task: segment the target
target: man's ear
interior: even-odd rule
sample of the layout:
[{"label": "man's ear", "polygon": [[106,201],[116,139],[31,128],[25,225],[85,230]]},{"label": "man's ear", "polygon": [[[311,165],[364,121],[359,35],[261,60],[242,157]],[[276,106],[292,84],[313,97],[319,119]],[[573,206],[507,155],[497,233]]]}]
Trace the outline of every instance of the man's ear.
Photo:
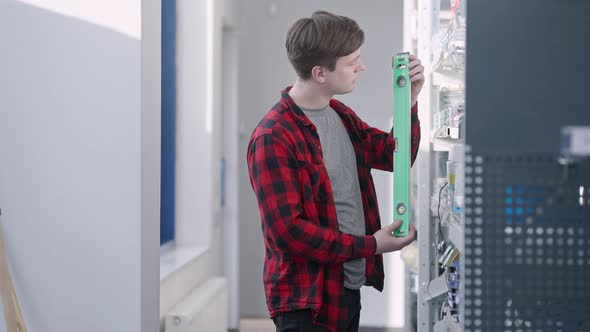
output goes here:
[{"label": "man's ear", "polygon": [[324,83],[325,81],[325,68],[324,68],[321,66],[314,66],[312,69],[311,74],[312,78],[318,82],[320,83]]}]

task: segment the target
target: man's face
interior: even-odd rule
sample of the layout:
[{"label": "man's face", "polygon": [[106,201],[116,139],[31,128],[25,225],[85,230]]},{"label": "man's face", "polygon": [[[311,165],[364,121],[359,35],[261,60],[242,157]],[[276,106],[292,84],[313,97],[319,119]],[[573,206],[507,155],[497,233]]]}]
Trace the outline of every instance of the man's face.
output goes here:
[{"label": "man's face", "polygon": [[325,70],[326,86],[332,94],[345,94],[353,91],[360,72],[366,69],[360,58],[360,49],[359,49],[349,55],[338,58],[334,71]]}]

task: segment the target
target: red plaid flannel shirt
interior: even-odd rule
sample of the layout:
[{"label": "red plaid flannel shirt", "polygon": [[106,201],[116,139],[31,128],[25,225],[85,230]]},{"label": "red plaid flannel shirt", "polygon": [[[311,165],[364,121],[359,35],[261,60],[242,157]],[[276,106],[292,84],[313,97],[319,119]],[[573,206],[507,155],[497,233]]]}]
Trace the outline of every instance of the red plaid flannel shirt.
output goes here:
[{"label": "red plaid flannel shirt", "polygon": [[[372,235],[381,228],[377,199],[371,172],[372,168],[393,172],[393,153],[395,144],[391,134],[369,126],[344,104],[334,99],[329,104],[340,116],[348,132],[355,151],[366,226],[366,236],[356,236],[340,232],[329,177],[322,158],[322,149],[315,127],[289,96],[288,88],[282,92],[282,98],[267,114],[255,129],[249,143],[247,157],[250,181],[257,198],[266,250],[263,277],[267,303],[271,317],[283,312],[309,308],[314,314],[315,323],[335,332],[339,321],[345,320],[349,312],[340,305],[344,292],[343,262],[362,257],[366,258],[366,284],[382,292],[384,279],[382,255],[375,255],[376,241]],[[413,164],[417,154],[420,138],[420,128],[416,106],[412,110],[411,147]]]}]

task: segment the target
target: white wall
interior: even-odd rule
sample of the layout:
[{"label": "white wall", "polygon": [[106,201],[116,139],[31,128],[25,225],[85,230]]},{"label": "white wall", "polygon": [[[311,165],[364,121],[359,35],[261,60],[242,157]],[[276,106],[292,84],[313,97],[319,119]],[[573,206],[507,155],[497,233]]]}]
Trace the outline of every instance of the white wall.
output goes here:
[{"label": "white wall", "polygon": [[[362,51],[362,58],[368,69],[358,81],[356,91],[340,98],[354,109],[368,123],[384,130],[390,130],[393,109],[391,56],[402,50],[402,19],[403,15],[402,1],[371,1],[367,3],[351,0],[300,1],[295,5],[282,1],[257,0],[240,3],[239,12],[240,73],[240,126],[241,130],[240,161],[240,254],[240,308],[243,316],[268,317],[262,284],[262,268],[264,251],[260,225],[260,219],[255,198],[249,183],[245,161],[247,142],[254,127],[280,97],[280,91],[295,81],[295,75],[287,59],[284,45],[287,30],[298,18],[311,15],[313,11],[323,9],[354,18],[365,32],[366,41]],[[362,294],[363,308],[360,324],[367,326],[379,326],[400,327],[404,321],[404,269],[398,254],[387,254],[386,259],[386,273],[385,290],[382,294],[364,286]],[[391,173],[373,171],[383,224],[391,220]]]},{"label": "white wall", "polygon": [[[98,331],[144,332],[158,330],[158,285],[159,189],[159,65],[159,3],[154,0],[125,0],[121,2],[85,1],[85,8],[95,8],[77,18],[75,12],[65,12],[67,1],[46,2],[29,0],[27,4],[13,0],[0,1],[0,39],[2,43],[0,60],[0,204],[8,254],[15,284],[29,331]],[[100,12],[120,10],[124,13],[116,23],[100,21]],[[141,30],[146,30],[146,38],[142,40]]]},{"label": "white wall", "polygon": [[[141,29],[142,33],[141,42],[141,124],[142,128],[141,139],[142,167],[142,202],[141,235],[141,331],[156,331],[159,326],[159,287],[160,283],[159,272],[160,262],[159,258],[160,250],[159,244],[160,236],[160,196],[161,152],[161,20],[162,13],[160,0],[141,0]],[[116,2],[116,6],[120,6],[125,3],[117,0],[111,0]]]},{"label": "white wall", "polygon": [[177,0],[177,131],[176,142],[177,146],[176,209],[177,223],[175,239],[177,245],[210,244],[214,233],[222,214],[220,203],[220,162],[223,152],[223,76],[223,56],[222,49],[223,21],[232,19],[234,4],[230,1],[216,2],[211,0],[203,1]]},{"label": "white wall", "polygon": [[[211,275],[224,275],[228,278],[229,296],[229,328],[238,328],[237,259],[237,200],[230,191],[237,175],[236,163],[237,129],[229,130],[226,126],[237,127],[237,93],[235,85],[237,48],[233,32],[236,27],[236,0],[212,1],[177,0],[177,94],[176,229],[175,242],[177,246],[205,245],[211,248],[212,264],[209,269]],[[222,209],[220,202],[220,165],[222,156],[226,158],[226,208]]]},{"label": "white wall", "polygon": [[223,154],[226,160],[225,191],[225,207],[223,213],[223,224],[221,230],[223,237],[222,243],[223,251],[223,273],[228,278],[227,283],[229,290],[229,328],[238,328],[239,318],[239,245],[240,241],[239,230],[239,170],[238,165],[242,156],[239,152],[238,97],[238,44],[235,30],[227,27],[223,33],[222,50],[223,63],[222,76],[224,97],[222,103],[223,115],[223,135],[224,149]]},{"label": "white wall", "polygon": [[210,244],[212,235],[213,206],[212,189],[212,151],[210,147],[213,141],[212,133],[212,99],[208,94],[211,77],[208,67],[211,60],[207,49],[212,41],[209,31],[208,1],[177,0],[177,88],[176,179],[176,228],[175,240],[177,245],[202,244]]}]

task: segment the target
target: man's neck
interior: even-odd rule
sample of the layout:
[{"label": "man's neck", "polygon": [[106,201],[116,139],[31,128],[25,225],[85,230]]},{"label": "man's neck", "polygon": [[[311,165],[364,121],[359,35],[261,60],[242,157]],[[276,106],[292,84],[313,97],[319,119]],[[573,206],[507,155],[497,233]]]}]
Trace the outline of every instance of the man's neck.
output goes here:
[{"label": "man's neck", "polygon": [[321,109],[327,106],[334,95],[329,95],[322,91],[321,87],[318,86],[312,82],[302,80],[298,78],[294,85],[289,91],[289,95],[298,106],[302,108],[309,109]]}]

